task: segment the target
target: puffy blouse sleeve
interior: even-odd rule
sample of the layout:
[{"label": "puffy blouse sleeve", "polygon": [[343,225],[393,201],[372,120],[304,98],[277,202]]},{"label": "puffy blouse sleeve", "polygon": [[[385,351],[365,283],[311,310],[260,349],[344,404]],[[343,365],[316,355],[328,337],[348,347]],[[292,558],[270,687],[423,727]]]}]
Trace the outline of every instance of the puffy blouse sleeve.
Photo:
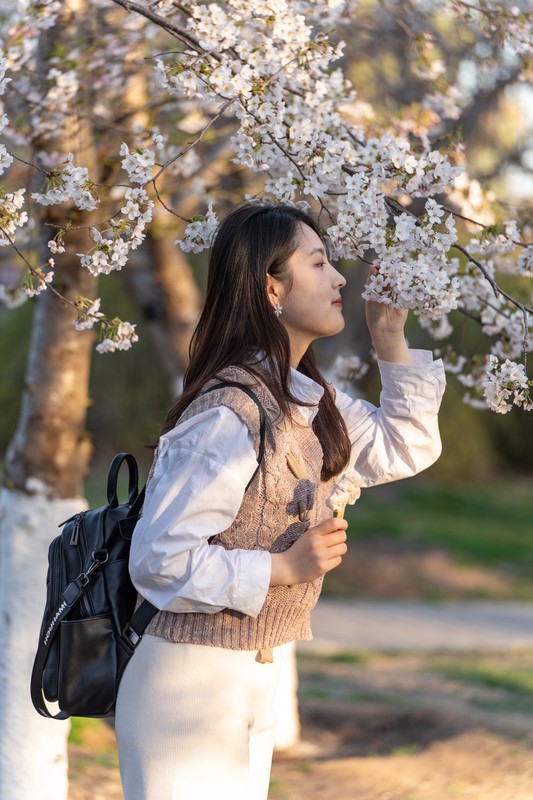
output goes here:
[{"label": "puffy blouse sleeve", "polygon": [[379,408],[363,400],[354,400],[343,392],[336,390],[336,403],[345,421],[352,446],[351,466],[360,477],[362,486],[367,487],[409,477],[427,468],[436,461],[441,452],[441,443],[437,416],[445,386],[444,368],[441,360],[434,361],[429,351],[411,350],[413,363],[407,366],[378,361],[382,384]]}]

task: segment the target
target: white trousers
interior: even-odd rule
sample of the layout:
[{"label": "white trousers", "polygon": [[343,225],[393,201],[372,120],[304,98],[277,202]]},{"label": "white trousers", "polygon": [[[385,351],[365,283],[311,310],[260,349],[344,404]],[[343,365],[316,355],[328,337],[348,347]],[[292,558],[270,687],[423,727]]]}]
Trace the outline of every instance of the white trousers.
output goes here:
[{"label": "white trousers", "polygon": [[274,657],[274,663],[258,663],[256,651],[236,651],[194,644],[175,644],[157,636],[145,635],[126,669],[120,684],[115,721],[121,774],[125,800],[266,800],[268,793],[275,724],[273,705],[279,671],[279,658]]}]

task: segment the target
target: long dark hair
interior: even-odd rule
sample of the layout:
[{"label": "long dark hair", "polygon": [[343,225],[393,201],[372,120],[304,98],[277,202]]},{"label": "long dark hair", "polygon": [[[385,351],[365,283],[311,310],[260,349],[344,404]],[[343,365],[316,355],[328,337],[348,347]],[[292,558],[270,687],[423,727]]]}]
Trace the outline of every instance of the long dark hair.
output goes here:
[{"label": "long dark hair", "polygon": [[[284,414],[290,416],[290,403],[302,404],[289,390],[291,358],[289,337],[282,323],[276,316],[267,295],[267,273],[290,286],[291,276],[286,264],[298,246],[298,226],[303,223],[317,233],[327,250],[327,242],[315,219],[301,209],[291,206],[252,202],[241,206],[228,215],[218,228],[210,253],[207,287],[204,307],[191,342],[190,361],[184,380],[184,390],[168,413],[163,428],[163,433],[174,427],[181,415],[207,382],[226,366],[243,367],[266,384]],[[344,421],[334,402],[333,396],[317,366],[313,351],[309,347],[297,369],[322,386],[325,390],[312,426],[324,452],[321,480],[327,480],[340,472],[347,465],[350,454],[350,442]],[[267,369],[258,369],[257,352],[262,351]]]}]

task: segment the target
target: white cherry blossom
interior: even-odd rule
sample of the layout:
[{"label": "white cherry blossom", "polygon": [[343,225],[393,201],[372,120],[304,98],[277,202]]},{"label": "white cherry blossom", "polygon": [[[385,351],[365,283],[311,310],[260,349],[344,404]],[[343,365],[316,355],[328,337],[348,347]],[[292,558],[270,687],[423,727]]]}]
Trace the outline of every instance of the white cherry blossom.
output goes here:
[{"label": "white cherry blossom", "polygon": [[102,353],[111,353],[120,350],[129,350],[134,342],[138,342],[138,336],[135,331],[135,326],[128,322],[116,319],[108,322],[101,326],[104,336],[102,340],[96,347],[97,352]]},{"label": "white cherry blossom", "polygon": [[85,330],[90,329],[105,315],[100,311],[101,299],[97,298],[94,300],[78,297],[75,302],[77,310],[77,317],[74,321],[74,327],[78,330]]},{"label": "white cherry blossom", "polygon": [[48,263],[49,269],[45,272],[40,268],[34,268],[28,275],[22,286],[23,292],[29,297],[34,297],[40,294],[46,290],[49,284],[53,281],[54,275],[53,266],[54,268],[54,260],[50,258]]},{"label": "white cherry blossom", "polygon": [[87,167],[75,167],[74,162],[74,154],[68,153],[64,161],[65,167],[57,168],[48,173],[47,179],[48,187],[44,192],[33,192],[31,198],[42,205],[57,205],[71,200],[80,210],[94,210],[97,206],[98,200],[93,193],[93,185],[89,177],[89,173]]},{"label": "white cherry blossom", "polygon": [[[407,118],[380,125],[375,115],[352,111],[361,102],[339,64],[344,45],[331,30],[358,14],[358,0],[228,0],[222,3],[156,3],[154,11],[186,32],[188,43],[175,50],[154,47],[153,74],[147,79],[154,106],[163,105],[179,118],[178,135],[202,138],[202,131],[221,119],[232,132],[233,162],[254,172],[254,196],[319,209],[336,257],[371,259],[378,267],[363,296],[413,310],[422,324],[438,341],[448,336],[459,309],[479,320],[498,365],[517,362],[532,345],[524,310],[496,291],[497,274],[504,270],[527,281],[532,275],[533,251],[515,221],[499,222],[486,191],[462,171],[462,146],[458,145],[452,158],[434,148],[435,132],[443,118],[455,118],[466,99],[456,84],[447,82],[446,66],[435,46],[417,68],[420,80],[437,82],[422,102],[431,124],[418,130]],[[132,119],[129,133],[121,127],[119,161],[131,186],[98,186],[79,155],[56,152],[49,145],[67,125],[71,108],[84,94],[76,64],[84,52],[74,47],[68,60],[52,59],[37,91],[33,81],[36,50],[41,32],[53,26],[64,5],[55,0],[10,5],[6,57],[0,55],[0,96],[8,95],[9,80],[16,81],[18,95],[30,103],[32,135],[48,142],[47,151],[39,153],[40,165],[48,172],[43,189],[30,195],[37,205],[68,204],[90,211],[98,207],[100,196],[113,205],[110,218],[93,229],[87,251],[78,254],[82,265],[97,276],[125,267],[131,252],[142,245],[154,208],[144,186],[154,181],[158,158],[170,175],[194,180],[193,193],[199,186],[198,205],[209,209],[191,218],[177,242],[185,251],[198,253],[209,246],[218,222],[215,208],[197,174],[203,167],[204,150],[191,145],[182,149],[163,116]],[[147,50],[156,40],[155,28],[133,12],[124,17],[125,36],[103,32],[100,50],[91,64],[96,117],[111,130],[114,123],[113,98],[122,103],[125,85],[120,69],[139,45]],[[487,0],[475,5],[457,2],[452,10],[465,24],[514,48],[516,57],[531,50],[531,20],[520,10]],[[498,406],[504,372],[507,379],[512,367],[490,366],[481,359],[464,361],[459,368],[472,403]],[[8,245],[28,222],[21,189],[9,186],[0,194],[0,245]],[[104,322],[97,307],[83,306],[77,324],[88,326],[88,318],[100,320],[100,353],[128,348],[137,336],[130,323]],[[9,136],[9,147],[0,143],[0,172],[9,175],[15,148],[28,146],[23,134],[11,124],[0,106],[0,131]],[[486,226],[466,225],[473,237],[466,248],[472,260],[460,262],[453,249],[460,244],[453,217],[444,207],[452,206]],[[47,243],[51,254],[63,254],[69,241],[66,221],[63,229]],[[413,0],[412,10],[423,11],[428,0]],[[527,407],[520,388],[511,403]]]},{"label": "white cherry blossom", "polygon": [[518,364],[508,359],[501,363],[496,356],[490,356],[489,363],[483,382],[483,394],[489,408],[498,413],[508,413],[514,405],[521,406],[528,410],[532,408],[533,404],[530,399],[529,388],[533,383],[527,379],[524,364]]},{"label": "white cherry blossom", "polygon": [[16,237],[17,232],[17,228],[22,228],[28,221],[27,211],[23,211],[25,189],[18,189],[17,191],[0,194],[0,246],[7,246],[13,243]]},{"label": "white cherry blossom", "polygon": [[183,239],[176,241],[184,252],[200,252],[210,245],[214,234],[218,226],[218,219],[213,209],[211,203],[205,216],[192,221],[186,226]]},{"label": "white cherry blossom", "polygon": [[155,164],[155,155],[153,150],[140,148],[130,151],[129,147],[126,143],[122,143],[119,153],[123,158],[121,162],[122,168],[127,172],[131,182],[143,184],[147,182],[152,178],[153,168]]}]

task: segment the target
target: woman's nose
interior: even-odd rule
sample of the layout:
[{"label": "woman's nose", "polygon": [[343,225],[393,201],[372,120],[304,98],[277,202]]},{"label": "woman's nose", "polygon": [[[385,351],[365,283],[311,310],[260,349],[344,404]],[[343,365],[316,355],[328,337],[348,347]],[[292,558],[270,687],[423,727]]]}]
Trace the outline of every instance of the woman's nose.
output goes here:
[{"label": "woman's nose", "polygon": [[337,270],[335,270],[335,274],[334,285],[337,288],[343,288],[346,284],[346,278]]}]

